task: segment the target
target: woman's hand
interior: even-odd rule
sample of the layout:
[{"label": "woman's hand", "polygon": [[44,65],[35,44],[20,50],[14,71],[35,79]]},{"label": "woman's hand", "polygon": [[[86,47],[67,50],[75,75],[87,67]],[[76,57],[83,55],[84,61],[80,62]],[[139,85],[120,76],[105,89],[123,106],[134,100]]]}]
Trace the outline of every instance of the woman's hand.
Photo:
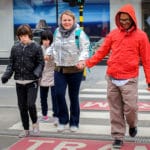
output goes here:
[{"label": "woman's hand", "polygon": [[76,65],[77,68],[82,70],[83,69],[87,66],[86,65],[85,60],[80,60],[82,61],[79,61]]}]

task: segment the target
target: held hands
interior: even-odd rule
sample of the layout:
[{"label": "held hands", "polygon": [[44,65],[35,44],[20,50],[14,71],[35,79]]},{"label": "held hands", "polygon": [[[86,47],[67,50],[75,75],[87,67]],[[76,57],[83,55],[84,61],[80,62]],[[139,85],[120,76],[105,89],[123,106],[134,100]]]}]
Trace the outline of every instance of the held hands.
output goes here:
[{"label": "held hands", "polygon": [[87,66],[86,65],[85,60],[82,60],[78,62],[76,66],[77,68],[82,70],[83,69]]},{"label": "held hands", "polygon": [[150,88],[148,86],[147,90],[150,92]]}]

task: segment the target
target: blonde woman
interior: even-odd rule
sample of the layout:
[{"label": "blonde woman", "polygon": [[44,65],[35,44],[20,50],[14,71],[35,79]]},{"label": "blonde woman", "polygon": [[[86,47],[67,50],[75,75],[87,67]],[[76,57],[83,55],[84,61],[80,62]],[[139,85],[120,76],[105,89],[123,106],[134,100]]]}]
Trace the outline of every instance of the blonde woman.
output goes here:
[{"label": "blonde woman", "polygon": [[[48,49],[47,54],[49,55],[53,55],[56,66],[54,75],[55,79],[55,84],[57,100],[58,102],[59,111],[58,115],[59,121],[58,129],[57,127],[58,132],[63,132],[65,129],[65,127],[68,123],[71,131],[74,132],[78,130],[79,126],[80,111],[79,102],[79,92],[83,74],[83,70],[77,69],[76,65],[79,61],[87,59],[89,55],[88,52],[90,42],[86,35],[84,31],[81,31],[79,38],[79,47],[77,47],[76,40],[76,34],[75,36],[76,30],[80,29],[78,24],[76,22],[75,16],[72,12],[67,10],[61,14],[59,27],[56,29],[55,33],[54,40],[51,47]],[[69,98],[70,102],[69,110],[68,112],[68,107],[67,105],[65,96],[67,87],[68,89]]]}]

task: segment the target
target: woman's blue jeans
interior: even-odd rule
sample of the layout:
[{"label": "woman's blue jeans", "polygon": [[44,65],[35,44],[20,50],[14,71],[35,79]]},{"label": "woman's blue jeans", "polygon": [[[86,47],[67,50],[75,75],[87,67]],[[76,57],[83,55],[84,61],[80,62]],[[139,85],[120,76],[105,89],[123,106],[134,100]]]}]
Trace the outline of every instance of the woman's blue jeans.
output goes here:
[{"label": "woman's blue jeans", "polygon": [[[64,124],[65,126],[68,122],[70,126],[79,126],[80,109],[79,102],[79,97],[80,85],[82,80],[83,72],[71,73],[64,73],[55,71],[54,78],[55,76],[55,85],[56,95],[58,103],[59,113],[58,111],[59,122],[60,124]],[[66,90],[68,87],[68,92],[70,103],[70,111],[69,113],[68,109],[65,96],[66,94]]]}]

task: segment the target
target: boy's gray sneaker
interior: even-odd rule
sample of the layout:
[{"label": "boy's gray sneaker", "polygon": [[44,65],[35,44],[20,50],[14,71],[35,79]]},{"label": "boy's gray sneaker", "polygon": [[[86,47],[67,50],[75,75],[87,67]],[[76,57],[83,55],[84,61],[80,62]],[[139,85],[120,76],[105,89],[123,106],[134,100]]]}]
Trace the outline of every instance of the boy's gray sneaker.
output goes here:
[{"label": "boy's gray sneaker", "polygon": [[32,132],[32,136],[39,136],[40,131],[39,128],[39,123],[38,122],[32,125],[33,129]]},{"label": "boy's gray sneaker", "polygon": [[20,138],[22,138],[30,136],[30,131],[28,130],[24,130],[17,136]]}]

